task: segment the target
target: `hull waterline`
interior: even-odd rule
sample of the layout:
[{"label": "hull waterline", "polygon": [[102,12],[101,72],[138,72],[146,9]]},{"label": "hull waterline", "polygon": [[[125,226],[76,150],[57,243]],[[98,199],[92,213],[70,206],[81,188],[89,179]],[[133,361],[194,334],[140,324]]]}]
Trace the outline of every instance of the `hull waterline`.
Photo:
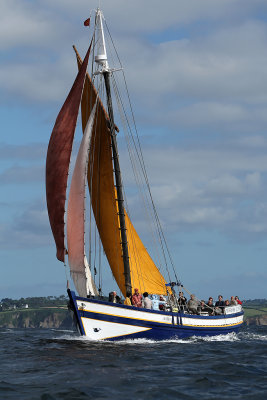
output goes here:
[{"label": "hull waterline", "polygon": [[114,304],[98,300],[77,297],[73,291],[68,290],[71,306],[81,335],[85,336],[92,340],[112,340],[137,339],[142,338],[154,340],[165,340],[178,338],[182,339],[194,336],[211,336],[222,335],[234,332],[238,332],[243,323],[243,312],[241,306],[231,307],[234,312],[216,316],[197,315],[182,313],[151,310],[118,304]]}]

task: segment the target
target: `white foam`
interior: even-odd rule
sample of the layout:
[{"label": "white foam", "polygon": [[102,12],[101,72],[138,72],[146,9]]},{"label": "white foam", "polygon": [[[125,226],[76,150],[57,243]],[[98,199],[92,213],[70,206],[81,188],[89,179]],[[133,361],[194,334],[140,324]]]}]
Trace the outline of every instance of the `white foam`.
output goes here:
[{"label": "white foam", "polygon": [[128,339],[112,341],[102,340],[94,340],[86,336],[81,336],[73,332],[73,335],[69,334],[60,335],[60,336],[53,337],[54,340],[60,340],[79,341],[83,342],[104,343],[110,343],[122,345],[123,344],[132,345],[132,344],[136,345],[137,344],[139,345],[148,344],[173,343],[189,343],[194,341],[195,343],[195,339],[190,338],[190,339],[178,339],[161,340],[161,341],[149,339],[142,338],[134,339]]},{"label": "white foam", "polygon": [[81,336],[73,332],[73,334],[66,334],[54,337],[52,338],[55,340],[61,340],[78,341],[91,341],[88,337],[84,336]]},{"label": "white foam", "polygon": [[256,341],[254,340],[266,341],[267,339],[267,335],[262,334],[258,334],[249,332],[243,332],[239,334],[240,337],[245,339],[247,340]]},{"label": "white foam", "polygon": [[145,345],[149,344],[158,345],[166,343],[189,344],[193,344],[199,342],[232,342],[245,340],[249,340],[253,341],[257,340],[266,341],[267,339],[267,335],[256,334],[254,333],[244,332],[237,334],[233,332],[231,333],[213,336],[207,336],[203,337],[199,336],[193,336],[189,338],[185,338],[183,339],[177,338],[162,340],[155,340],[142,338],[136,339],[127,339],[114,341],[98,340],[93,340],[88,337],[80,335],[72,331],[61,331],[67,333],[53,338],[55,340],[59,340],[78,341],[85,343],[112,343],[115,345]]},{"label": "white foam", "polygon": [[199,337],[196,339],[200,339],[201,341],[214,342],[212,341],[219,342],[229,341],[228,342],[238,341],[240,340],[236,333],[232,332],[231,333],[218,335],[214,336],[211,336]]}]

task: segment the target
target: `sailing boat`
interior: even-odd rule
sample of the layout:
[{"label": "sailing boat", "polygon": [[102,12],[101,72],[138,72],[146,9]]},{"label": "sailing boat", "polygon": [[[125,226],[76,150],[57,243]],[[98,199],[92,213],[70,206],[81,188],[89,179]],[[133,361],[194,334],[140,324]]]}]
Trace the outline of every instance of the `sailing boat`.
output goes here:
[{"label": "sailing boat", "polygon": [[[120,100],[114,79],[117,69],[109,67],[104,29],[105,21],[101,10],[97,9],[95,15],[95,25],[90,45],[83,61],[75,48],[78,67],[78,74],[55,122],[48,148],[46,166],[46,188],[48,213],[57,251],[57,258],[65,264],[67,258],[76,292],[67,288],[71,308],[74,314],[80,334],[88,337],[93,340],[121,340],[127,338],[144,338],[161,340],[179,337],[202,336],[224,334],[238,331],[243,321],[243,311],[240,305],[225,308],[220,315],[211,315],[207,312],[192,313],[185,307],[180,307],[175,290],[176,286],[183,288],[174,271],[174,280],[164,278],[161,267],[154,262],[134,227],[127,208],[118,153],[117,136],[119,129],[115,123],[113,107],[114,94]],[[98,234],[111,271],[122,294],[129,298],[133,293],[135,287],[142,293],[147,291],[154,308],[150,309],[106,301],[102,295],[101,283],[96,284],[95,266],[90,256],[86,257],[86,218],[85,203],[87,184],[90,196],[90,221],[94,218],[95,230]],[[68,194],[66,223],[67,239],[65,242],[65,205],[67,194],[68,174],[77,119],[80,106],[81,110],[83,135],[73,172]],[[148,196],[152,201],[152,206],[164,260],[170,255],[154,204],[146,174],[141,151],[138,149],[138,156],[148,189]],[[92,60],[91,76],[86,72],[90,56]],[[90,227],[89,239],[90,245],[93,235]],[[162,302],[160,296],[165,296]]]}]

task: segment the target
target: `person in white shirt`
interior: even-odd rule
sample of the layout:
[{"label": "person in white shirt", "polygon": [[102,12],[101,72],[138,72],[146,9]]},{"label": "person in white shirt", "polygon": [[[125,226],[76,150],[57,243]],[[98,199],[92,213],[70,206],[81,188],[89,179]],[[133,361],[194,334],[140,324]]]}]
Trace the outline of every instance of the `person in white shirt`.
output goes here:
[{"label": "person in white shirt", "polygon": [[148,294],[149,293],[145,292],[143,294],[143,307],[146,309],[152,309],[152,301],[149,299]]}]

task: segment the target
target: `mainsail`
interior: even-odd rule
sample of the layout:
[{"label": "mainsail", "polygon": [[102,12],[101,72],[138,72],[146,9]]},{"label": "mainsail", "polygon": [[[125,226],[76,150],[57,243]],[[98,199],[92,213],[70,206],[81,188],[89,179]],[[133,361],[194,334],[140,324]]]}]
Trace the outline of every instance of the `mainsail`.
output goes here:
[{"label": "mainsail", "polygon": [[96,109],[96,102],[88,120],[80,146],[75,165],[72,177],[68,201],[67,218],[67,233],[68,259],[72,278],[75,286],[80,296],[85,297],[89,294],[94,296],[99,295],[91,275],[87,259],[85,253],[84,239],[85,227],[85,206],[84,202],[85,196],[85,186],[87,174],[88,157],[88,153],[90,145]]},{"label": "mainsail", "polygon": [[64,219],[66,192],[69,166],[73,140],[79,109],[84,82],[91,47],[91,43],[72,87],[57,117],[50,139],[47,153],[46,166],[46,192],[48,213],[51,227],[57,248],[57,258],[64,263],[65,257],[64,230]]},{"label": "mainsail", "polygon": [[[122,255],[121,241],[116,192],[114,184],[110,130],[109,129],[109,119],[102,103],[99,102],[96,119],[93,130],[92,139],[89,156],[88,177],[88,183],[91,196],[91,202],[96,222],[103,246],[107,258],[114,277],[121,291],[125,295],[125,288],[124,269]],[[133,226],[125,210],[130,266],[132,288],[138,287],[141,292],[147,291],[152,294],[166,294],[165,280],[150,256]],[[82,114],[82,125],[84,131],[86,126],[91,110],[97,96],[97,92],[88,74],[86,76],[81,106]],[[77,57],[78,67],[81,68],[82,61],[76,49],[74,47]]]}]

